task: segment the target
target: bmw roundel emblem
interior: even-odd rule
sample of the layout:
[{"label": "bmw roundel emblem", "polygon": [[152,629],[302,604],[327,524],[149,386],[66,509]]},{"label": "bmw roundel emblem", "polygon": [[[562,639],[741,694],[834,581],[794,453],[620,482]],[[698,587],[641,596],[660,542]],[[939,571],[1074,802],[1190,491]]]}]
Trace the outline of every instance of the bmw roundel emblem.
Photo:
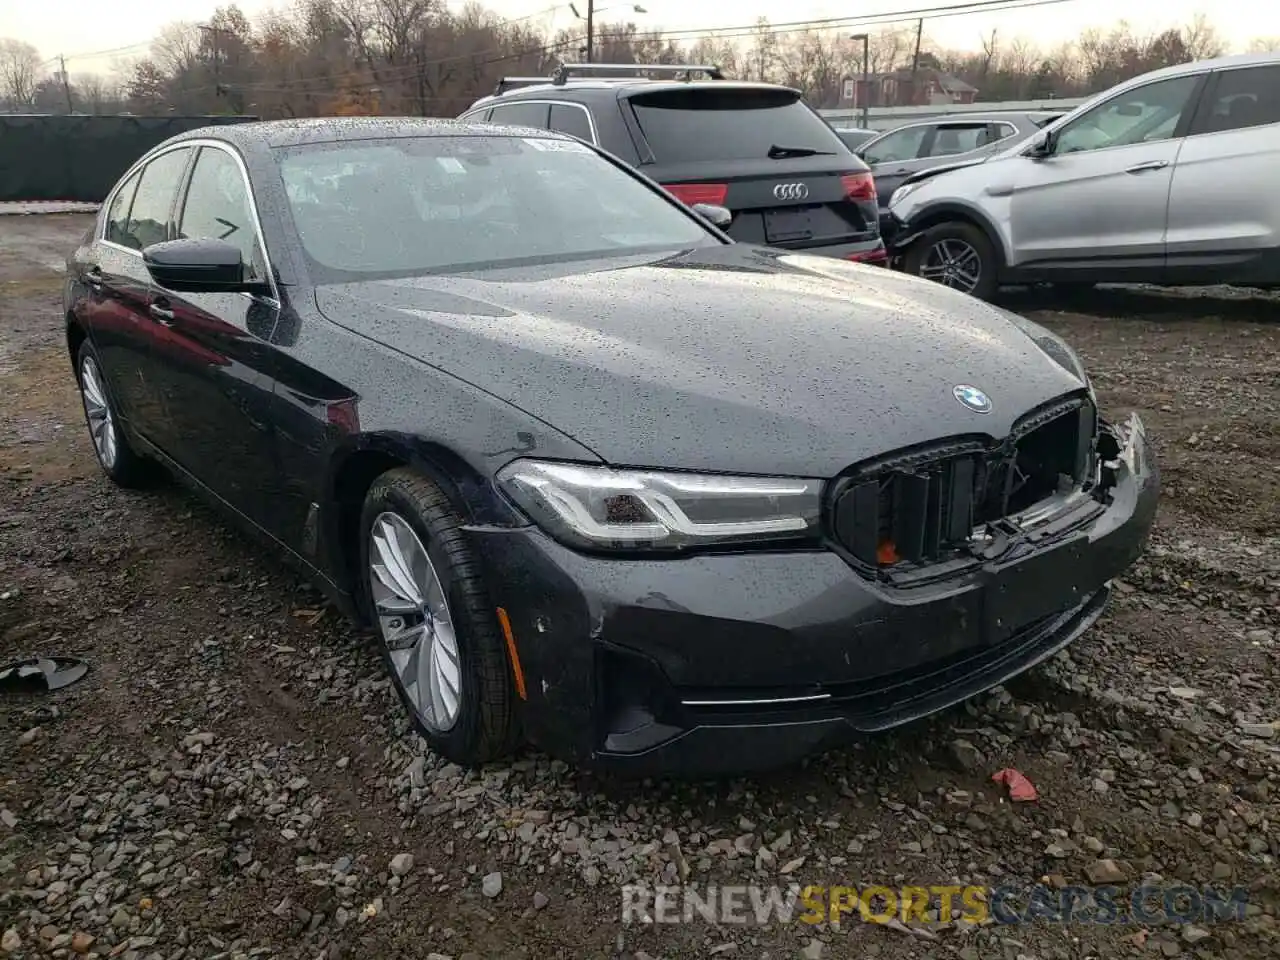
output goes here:
[{"label": "bmw roundel emblem", "polygon": [[962,405],[974,412],[981,414],[989,414],[992,409],[992,402],[988,395],[981,390],[971,385],[965,384],[959,384],[953,387],[953,395]]}]

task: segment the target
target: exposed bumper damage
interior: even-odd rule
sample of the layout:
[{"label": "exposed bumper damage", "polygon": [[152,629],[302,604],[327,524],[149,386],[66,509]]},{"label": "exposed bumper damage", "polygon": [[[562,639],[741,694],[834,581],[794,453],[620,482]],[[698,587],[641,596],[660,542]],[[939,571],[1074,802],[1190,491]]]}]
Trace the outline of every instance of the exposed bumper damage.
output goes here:
[{"label": "exposed bumper damage", "polygon": [[1101,424],[1088,490],[1059,493],[975,534],[964,563],[948,575],[898,584],[862,572],[832,546],[787,552],[759,551],[697,555],[677,560],[601,558],[569,551],[535,529],[475,530],[471,534],[494,582],[507,585],[498,601],[508,611],[527,683],[526,728],[536,744],[575,761],[642,772],[705,775],[781,766],[861,733],[888,729],[945,708],[1008,679],[1059,651],[1095,621],[1104,608],[1112,581],[1141,554],[1155,515],[1160,483],[1142,422],[1135,414],[1122,424]]}]

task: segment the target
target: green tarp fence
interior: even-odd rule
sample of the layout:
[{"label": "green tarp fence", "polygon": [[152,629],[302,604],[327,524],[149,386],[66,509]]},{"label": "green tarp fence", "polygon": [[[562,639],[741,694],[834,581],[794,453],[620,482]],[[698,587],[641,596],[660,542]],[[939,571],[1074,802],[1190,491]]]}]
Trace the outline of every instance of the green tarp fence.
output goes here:
[{"label": "green tarp fence", "polygon": [[147,150],[176,134],[208,125],[248,122],[257,118],[234,116],[178,116],[156,117],[128,116],[0,115],[0,202],[23,201],[66,201],[101,202],[125,170]]}]

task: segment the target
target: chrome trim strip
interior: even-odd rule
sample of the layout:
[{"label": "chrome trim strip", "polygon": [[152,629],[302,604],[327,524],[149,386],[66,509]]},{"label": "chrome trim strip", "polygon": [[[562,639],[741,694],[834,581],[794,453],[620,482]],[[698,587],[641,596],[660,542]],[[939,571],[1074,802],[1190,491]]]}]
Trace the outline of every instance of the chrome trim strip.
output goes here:
[{"label": "chrome trim strip", "polygon": [[812,702],[827,700],[832,696],[828,693],[817,694],[795,697],[755,699],[718,700],[683,700],[681,705],[697,707],[737,706],[769,705]]}]

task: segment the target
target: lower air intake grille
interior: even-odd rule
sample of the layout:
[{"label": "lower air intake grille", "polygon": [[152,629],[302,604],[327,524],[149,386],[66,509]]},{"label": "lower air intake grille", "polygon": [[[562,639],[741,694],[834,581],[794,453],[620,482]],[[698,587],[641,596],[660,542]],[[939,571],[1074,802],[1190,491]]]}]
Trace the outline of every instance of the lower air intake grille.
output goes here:
[{"label": "lower air intake grille", "polygon": [[967,542],[974,528],[1020,512],[1060,490],[1064,482],[1082,483],[1089,472],[1097,414],[1088,398],[1075,395],[1039,408],[1020,419],[1005,439],[995,444],[976,438],[963,438],[910,449],[856,466],[836,489],[831,515],[832,535],[859,563],[876,569],[903,563],[926,564],[944,559]]}]

